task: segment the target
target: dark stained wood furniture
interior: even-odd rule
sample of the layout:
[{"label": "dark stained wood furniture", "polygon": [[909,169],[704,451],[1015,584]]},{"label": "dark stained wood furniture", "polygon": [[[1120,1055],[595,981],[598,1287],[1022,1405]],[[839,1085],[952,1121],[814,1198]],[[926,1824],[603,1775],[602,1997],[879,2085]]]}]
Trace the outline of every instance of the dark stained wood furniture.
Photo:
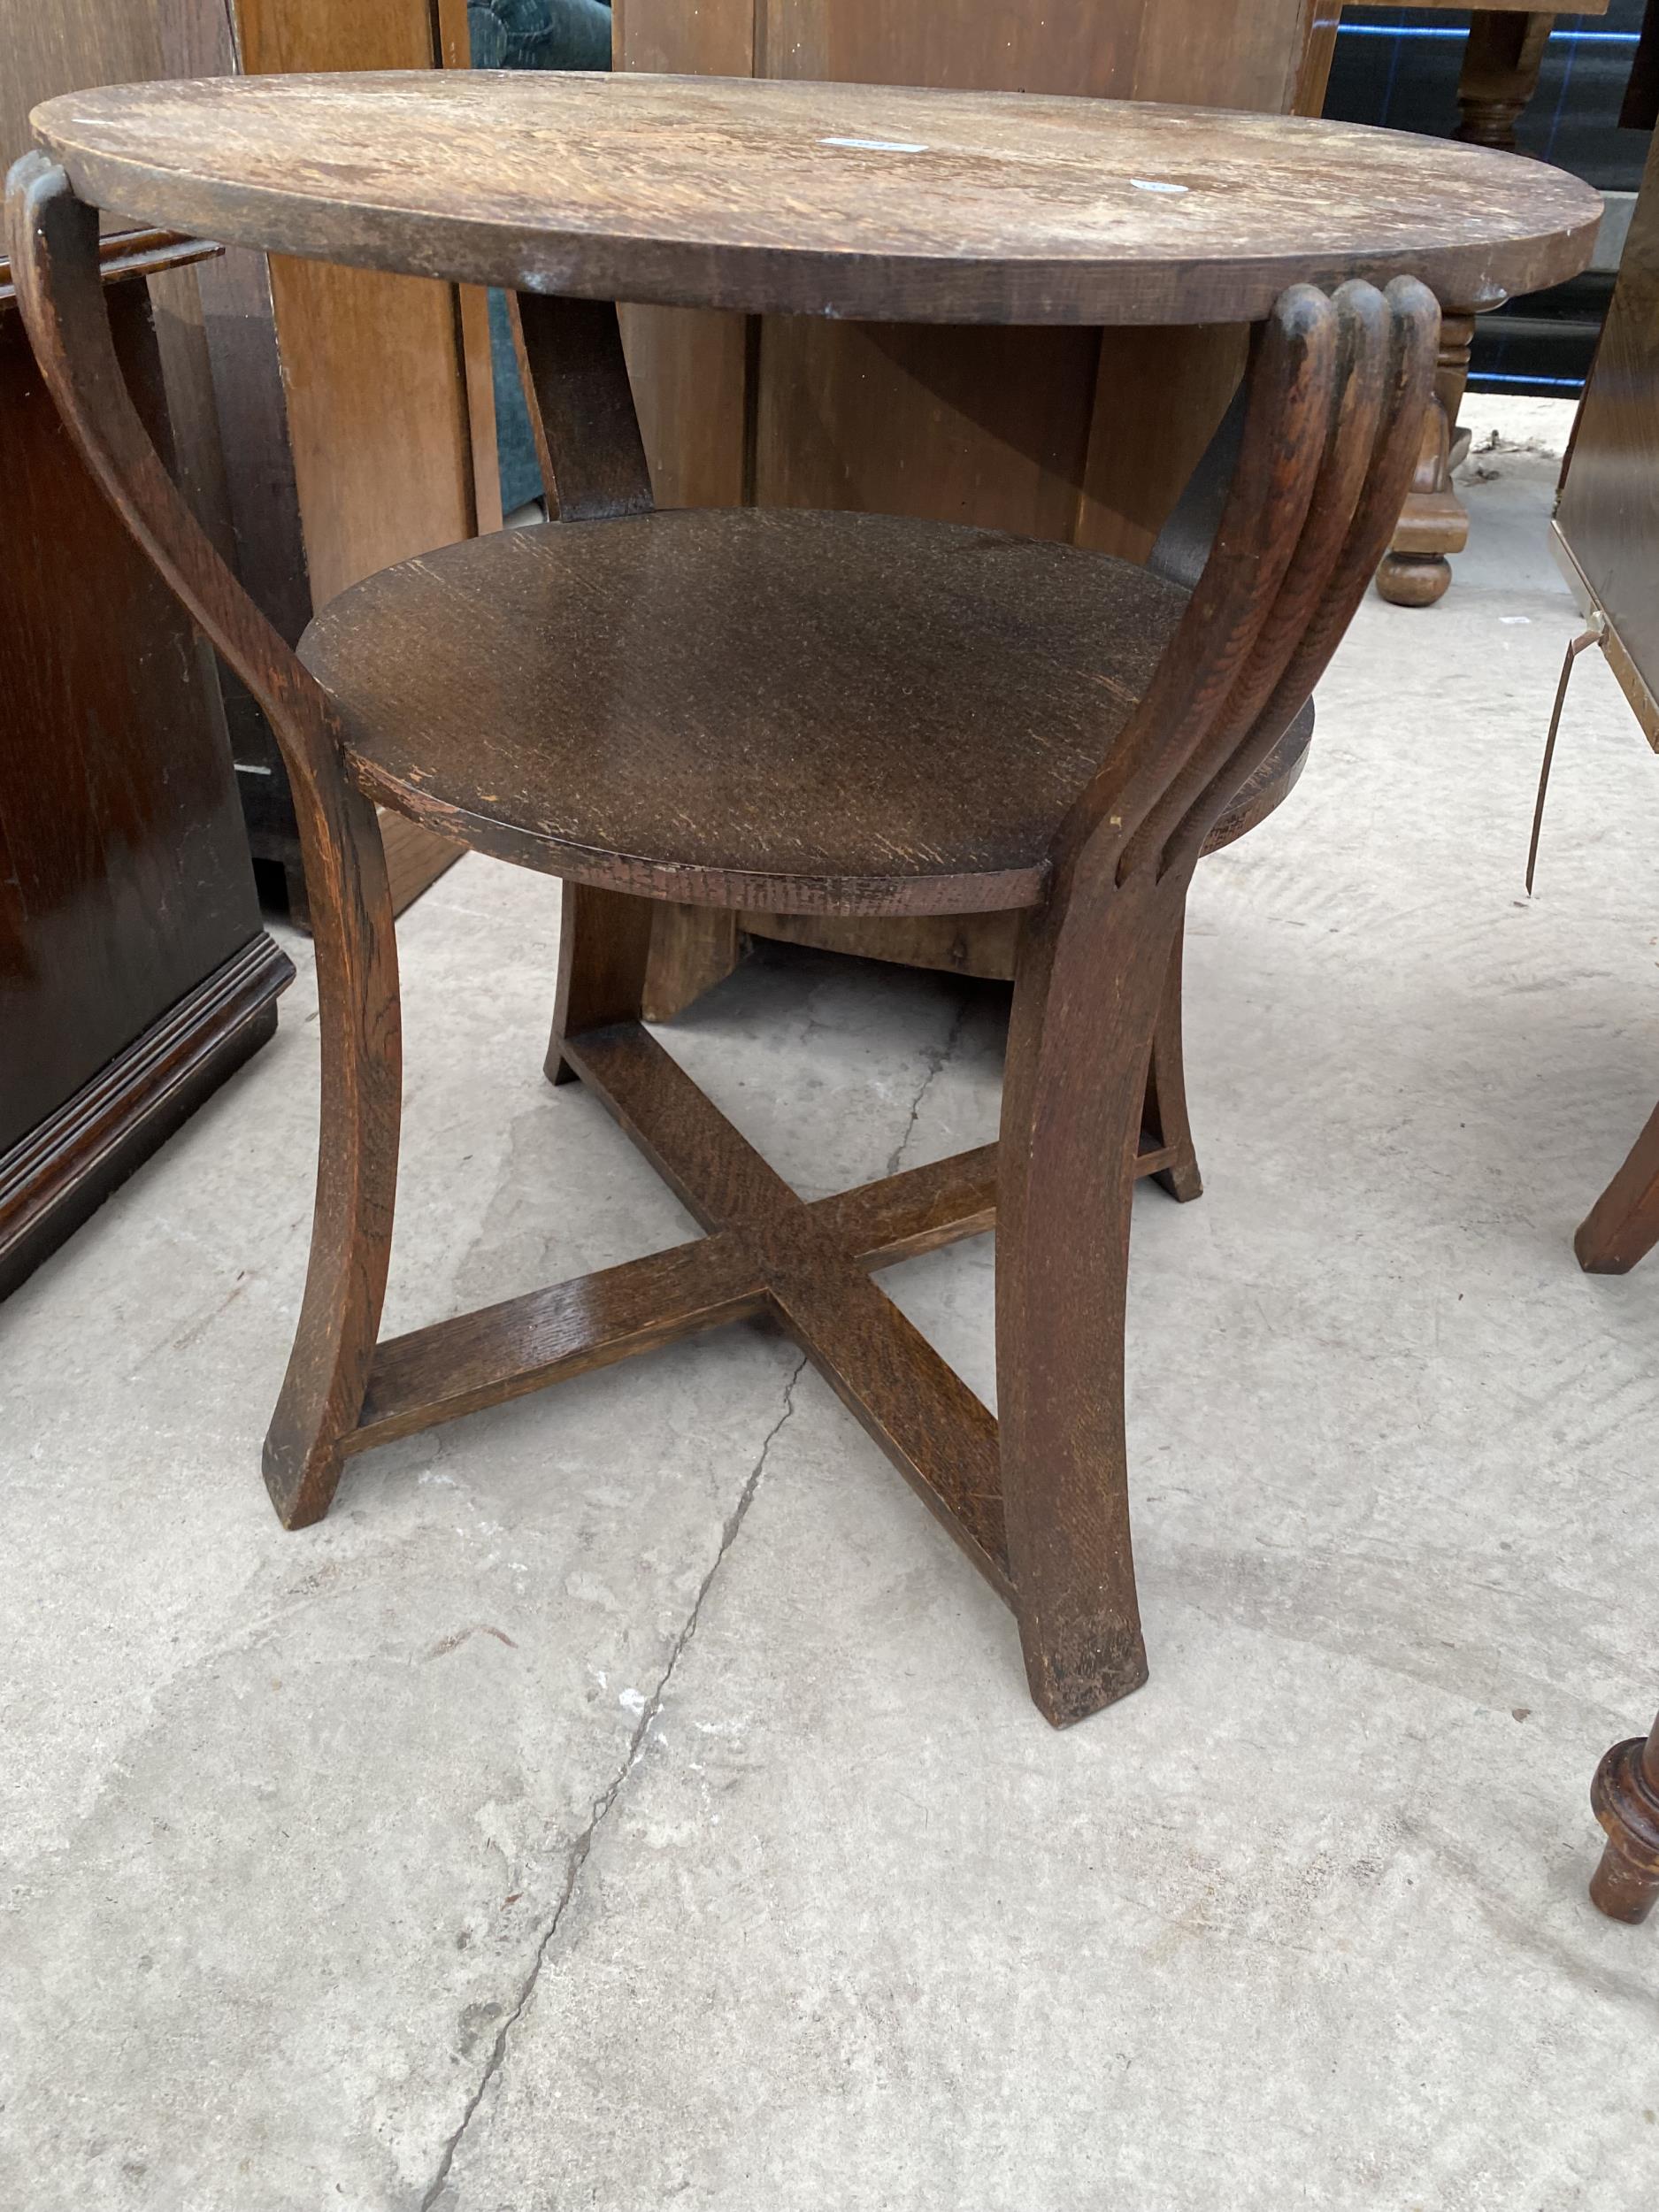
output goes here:
[{"label": "dark stained wood furniture", "polygon": [[[23,1279],[273,1029],[288,963],[258,927],[212,666],[197,657],[188,625],[108,509],[45,390],[0,261],[0,1295]],[[94,0],[0,0],[0,165],[29,147],[28,110],[41,99],[85,83],[145,73],[154,30],[138,9],[111,10]],[[103,269],[115,341],[145,420],[165,446],[174,307],[192,295],[201,245],[131,226],[104,241]]]},{"label": "dark stained wood furniture", "polygon": [[[275,1029],[276,997],[293,971],[261,928],[214,676],[177,603],[109,507],[51,403],[19,319],[7,265],[0,261],[0,1295],[13,1287]],[[147,281],[200,256],[201,247],[159,234],[127,232],[106,239],[100,269],[117,352],[150,434],[166,449],[167,419]]]},{"label": "dark stained wood furniture", "polygon": [[[291,643],[319,606],[345,584],[389,562],[499,525],[493,394],[483,294],[406,277],[288,263],[239,250],[151,280],[178,471],[197,512],[265,615]],[[51,94],[118,81],[291,70],[465,65],[468,27],[461,0],[0,0],[0,167],[29,147],[28,111]],[[250,843],[297,922],[307,921],[296,819],[278,747],[241,686],[224,686],[226,711]],[[401,910],[456,858],[454,849],[399,817],[383,824],[395,906]]]},{"label": "dark stained wood furniture", "polygon": [[[1517,150],[1517,127],[1536,88],[1556,18],[1554,12],[1487,7],[1471,12],[1458,84],[1459,137],[1505,151]],[[1593,4],[1573,14],[1595,17],[1605,12],[1609,0],[1593,0]],[[1450,0],[1419,0],[1424,7],[1448,6]]]},{"label": "dark stained wood furniture", "polygon": [[[1243,332],[1190,322],[1166,328],[988,325],[941,330],[886,320],[852,326],[818,319],[753,325],[729,313],[628,309],[624,334],[658,505],[852,507],[1010,529],[1144,560],[1236,388],[1243,359]],[[926,7],[854,0],[615,0],[613,59],[617,70],[1058,94],[1313,115],[1320,107],[1332,50],[1336,9],[1312,0],[1115,0],[1061,11],[1041,0],[934,0]]]},{"label": "dark stained wood furniture", "polygon": [[[208,457],[203,470],[222,485],[219,540],[257,604],[291,644],[315,611],[347,585],[386,565],[501,526],[493,388],[485,293],[416,277],[234,251],[202,272],[202,329],[211,382],[180,432]],[[325,70],[427,69],[467,64],[465,0],[142,0],[155,27],[142,66],[103,74],[176,78]],[[238,685],[227,694],[243,806],[255,856],[280,872],[289,913],[304,926],[309,914],[296,813],[278,746]],[[395,816],[382,824],[395,910],[402,910],[457,857],[453,847]]]},{"label": "dark stained wood furniture", "polygon": [[[1609,311],[1575,425],[1552,535],[1556,557],[1643,732],[1659,751],[1659,144],[1657,138],[1647,163]],[[1588,1271],[1622,1274],[1636,1265],[1659,1239],[1659,1112],[1657,1109],[1576,1234],[1577,1256]]]},{"label": "dark stained wood furniture", "polygon": [[[1247,334],[1242,326],[933,326],[790,318],[768,320],[705,310],[630,306],[622,316],[625,341],[658,505],[749,504],[869,511],[1006,529],[1145,561],[1240,381]],[[616,0],[612,60],[618,70],[1040,92],[1317,115],[1331,59],[1337,12],[1332,0],[1102,0],[1086,8],[1056,8],[1047,0],[931,0],[926,7],[848,0]],[[733,968],[745,939],[780,939],[978,975],[1010,977],[1018,913],[899,921],[747,913],[679,905],[657,914],[644,1004],[651,1019],[669,1019]],[[1259,780],[1256,820],[1287,795],[1306,757],[1306,733]]]},{"label": "dark stained wood furniture", "polygon": [[1648,1738],[1626,1740],[1612,1747],[1602,1759],[1592,1783],[1591,1805],[1609,1840],[1589,1888],[1593,1901],[1608,1916],[1638,1924],[1647,1918],[1659,1895],[1659,1720]]},{"label": "dark stained wood furniture", "polygon": [[[1452,580],[1448,558],[1467,544],[1469,520],[1454,486],[1451,464],[1453,437],[1467,379],[1475,314],[1501,303],[1474,295],[1456,302],[1442,296],[1442,336],[1435,392],[1417,468],[1393,544],[1379,572],[1379,590],[1394,604],[1430,606],[1443,596]],[[1413,0],[1421,9],[1469,14],[1469,27],[1458,88],[1460,139],[1509,152],[1516,149],[1516,122],[1534,92],[1555,17],[1554,13],[1503,8],[1468,9],[1464,0]],[[1345,0],[1352,13],[1382,6],[1386,0]],[[1604,14],[1609,0],[1594,0],[1576,15]]]},{"label": "dark stained wood furniture", "polygon": [[[294,778],[312,893],[323,1021],[324,1129],[312,1262],[294,1355],[265,1447],[266,1483],[288,1525],[319,1518],[350,1453],[736,1317],[767,1312],[788,1328],[1017,1615],[1033,1699],[1056,1725],[1080,1719],[1145,1679],[1125,1485],[1123,1326],[1129,1225],[1153,1042],[1190,873],[1210,825],[1299,711],[1375,570],[1417,454],[1440,320],[1427,283],[1539,284],[1583,262],[1599,203],[1575,181],[1500,156],[1328,125],[1099,104],[800,84],[462,75],[233,82],[114,90],[38,111],[39,153],[14,173],[8,220],[32,334],[61,406],[131,527],[273,721]],[[992,324],[1256,323],[1248,419],[1215,548],[1191,593],[1113,558],[955,525],[850,514],[656,510],[611,300],[739,311]],[[282,252],[516,288],[563,520],[449,549],[359,584],[326,609],[294,657],[235,586],[154,461],[111,354],[93,264],[96,204]],[[709,1232],[702,1240],[381,1343],[399,1116],[399,1006],[376,802],[467,844],[565,879],[565,917],[549,1074],[589,1084]],[[862,917],[1023,910],[1000,1144],[804,1204],[692,1084],[639,1018],[655,902]],[[994,1418],[870,1279],[871,1271],[995,1223],[1000,1419]]]}]

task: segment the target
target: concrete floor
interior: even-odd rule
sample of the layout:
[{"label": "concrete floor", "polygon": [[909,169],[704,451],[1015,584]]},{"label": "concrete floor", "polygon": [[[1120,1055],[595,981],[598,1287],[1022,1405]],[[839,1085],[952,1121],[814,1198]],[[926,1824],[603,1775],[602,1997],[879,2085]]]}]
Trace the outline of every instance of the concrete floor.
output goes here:
[{"label": "concrete floor", "polygon": [[[1580,1276],[1570,1235],[1659,1094],[1658,769],[1595,655],[1581,665],[1562,743],[1536,899],[1521,887],[1534,767],[1571,610],[1543,549],[1552,464],[1507,449],[1476,453],[1474,546],[1432,613],[1368,604],[1325,686],[1311,769],[1279,818],[1199,872],[1190,927],[1188,1063],[1207,1195],[1185,1209],[1143,1187],[1135,1216],[1130,1434],[1151,1686],[1064,1737],[1028,1706],[1010,1622],[819,1381],[778,1338],[748,1328],[645,1359],[356,1462],[326,1526],[285,1536],[266,1506],[257,1461],[300,1294],[313,1169],[315,1023],[306,974],[287,999],[279,1040],[1,1313],[4,1935],[0,1938],[0,2200],[21,2212],[653,2212],[1212,2211],[1636,2212],[1659,2184],[1659,1935],[1605,1924],[1586,1905],[1592,1766],[1659,1699],[1659,1536],[1647,1499],[1659,1426],[1659,1260],[1622,1282]],[[554,884],[469,858],[402,923],[410,1059],[404,1180],[388,1326],[398,1329],[684,1236],[680,1210],[588,1098],[541,1080],[558,912]],[[780,957],[746,970],[673,1033],[673,1048],[788,1177],[813,1194],[987,1138],[997,1118],[997,994],[872,967]],[[887,1279],[975,1386],[990,1390],[992,1248],[983,1240]]]}]

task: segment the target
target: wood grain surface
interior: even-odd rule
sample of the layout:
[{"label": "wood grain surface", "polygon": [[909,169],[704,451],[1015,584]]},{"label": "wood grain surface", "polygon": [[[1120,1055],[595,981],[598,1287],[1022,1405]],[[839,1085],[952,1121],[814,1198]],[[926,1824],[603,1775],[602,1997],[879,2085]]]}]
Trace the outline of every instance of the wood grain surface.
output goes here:
[{"label": "wood grain surface", "polygon": [[1659,137],[1651,148],[1594,365],[1584,395],[1564,475],[1555,526],[1594,605],[1600,608],[1638,673],[1647,698],[1659,697]]},{"label": "wood grain surface", "polygon": [[[1601,342],[1577,419],[1555,526],[1556,553],[1586,617],[1601,621],[1604,655],[1649,741],[1659,749],[1659,142],[1657,138],[1648,158]],[[1639,1263],[1659,1240],[1659,1114],[1657,1108],[1577,1233],[1574,1246],[1582,1266],[1594,1273],[1624,1273]]]},{"label": "wood grain surface", "polygon": [[1474,147],[1300,118],[987,94],[741,80],[414,72],[116,87],[45,103],[33,122],[81,197],[129,217],[307,257],[584,296],[909,321],[1176,323],[1263,319],[1287,283],[1414,274],[1464,308],[1566,279],[1587,260],[1601,209],[1596,194],[1562,173]]},{"label": "wood grain surface", "polygon": [[[53,1248],[275,1027],[275,996],[293,971],[261,928],[216,683],[183,611],[105,502],[48,392],[21,319],[11,264],[0,258],[0,420],[5,438],[0,480],[0,1297]],[[165,234],[125,234],[104,239],[89,273],[104,288],[108,339],[146,433],[171,449],[160,350],[146,283],[201,254]]]},{"label": "wood grain surface", "polygon": [[[1123,1333],[1132,1192],[1154,1159],[1194,1195],[1177,1062],[1159,1058],[1191,869],[1223,809],[1294,722],[1352,615],[1398,515],[1431,393],[1440,311],[1420,281],[1287,288],[1256,345],[1239,454],[1210,557],[1191,595],[1141,569],[1121,572],[1177,612],[1152,668],[1125,673],[1158,622],[1150,602],[1094,651],[1068,652],[1070,580],[1107,565],[1074,549],[866,516],[648,513],[511,534],[429,558],[353,594],[332,643],[347,643],[336,691],[318,683],[242,595],[163,467],[128,396],[102,304],[95,214],[43,154],[19,164],[7,204],[18,303],[44,376],[91,467],[190,613],[261,701],[285,749],[316,887],[323,1131],[311,1271],[286,1384],[265,1443],[266,1483],[288,1526],[326,1513],[346,1453],[410,1428],[750,1310],[755,1288],[1017,1615],[1033,1699],[1056,1726],[1082,1719],[1146,1679],[1130,1535]],[[813,866],[813,895],[849,914],[901,885],[898,910],[924,909],[930,869],[956,864],[964,809],[951,757],[929,760],[918,706],[989,626],[993,652],[1024,678],[998,714],[1017,726],[1033,687],[1092,692],[1090,724],[1116,726],[1098,766],[1048,831],[1020,938],[996,1169],[998,1422],[866,1276],[885,1238],[915,1249],[984,1227],[992,1196],[981,1155],[844,1196],[834,1216],[800,1201],[641,1025],[650,890],[688,861],[703,897],[736,906],[775,864]],[[426,741],[397,780],[403,801],[430,785],[458,837],[493,850],[500,827],[534,832],[521,856],[571,875],[549,1070],[588,1083],[706,1230],[746,1249],[611,1271],[387,1348],[378,1340],[391,1234],[400,1114],[399,1001],[383,857],[361,784],[366,696],[387,694],[391,651],[419,672],[402,719]],[[606,782],[653,794],[634,825],[664,839],[660,867],[630,852],[626,795],[603,851],[540,833],[565,796],[545,772],[550,713],[600,675],[614,698],[649,654],[691,650],[588,733],[596,765],[565,746],[565,780],[588,775],[587,808],[604,810]],[[841,751],[821,753],[817,790],[749,739],[780,719],[767,685],[800,694],[838,736],[862,700],[864,794],[840,787]],[[1026,835],[1029,742],[979,788],[965,856],[972,869]],[[614,341],[589,326],[574,377],[555,384],[553,414],[612,413]],[[590,669],[536,669],[554,613],[586,629]],[[582,497],[618,509],[639,492],[638,471],[589,472]],[[717,732],[698,708],[745,621],[752,644],[716,687],[727,710]],[[877,842],[888,791],[913,781],[907,841]],[[973,881],[1012,903],[1008,872],[946,879],[948,908],[966,910]],[[614,573],[582,576],[554,546],[610,549]],[[503,641],[480,634],[477,616],[526,588]],[[463,588],[489,559],[506,563],[486,595]],[[868,873],[833,873],[841,836]],[[995,738],[978,730],[976,757],[995,765]],[[372,672],[368,695],[350,695],[355,663]],[[505,642],[507,693],[488,695]],[[380,753],[411,741],[374,726]],[[1029,563],[1058,564],[1040,592]]]},{"label": "wood grain surface", "polygon": [[620,523],[542,525],[447,549],[365,581],[322,611],[299,649],[342,718],[358,780],[379,799],[500,856],[657,895],[787,911],[953,912],[1028,904],[1038,895],[1054,826],[1102,761],[1187,604],[1185,591],[1129,563],[995,533],[865,514],[740,510],[669,511]]},{"label": "wood grain surface", "polygon": [[165,65],[157,12],[153,7],[109,4],[109,0],[57,0],[50,6],[42,0],[0,0],[0,164],[6,165],[32,145],[29,115],[35,105],[73,87],[117,83],[159,76]]},{"label": "wood grain surface", "polygon": [[1594,1902],[1608,1916],[1637,1924],[1647,1917],[1659,1896],[1659,1722],[1647,1739],[1629,1740],[1612,1747],[1600,1763],[1592,1786],[1592,1807],[1607,1836],[1607,1844],[1589,1891]]},{"label": "wood grain surface", "polygon": [[[659,504],[789,505],[914,515],[1056,538],[1143,562],[1239,383],[1246,360],[1247,326],[918,326],[635,306],[623,318],[630,366]],[[896,8],[881,0],[614,0],[616,69],[1060,95],[1318,115],[1334,39],[1335,0],[1111,0],[1108,7],[1056,10],[1048,0],[930,0],[926,7]],[[748,931],[1011,975],[1016,916],[883,920],[749,914]],[[659,913],[645,1002],[652,1016],[672,1017],[731,969],[739,955],[732,917],[681,905]]]}]

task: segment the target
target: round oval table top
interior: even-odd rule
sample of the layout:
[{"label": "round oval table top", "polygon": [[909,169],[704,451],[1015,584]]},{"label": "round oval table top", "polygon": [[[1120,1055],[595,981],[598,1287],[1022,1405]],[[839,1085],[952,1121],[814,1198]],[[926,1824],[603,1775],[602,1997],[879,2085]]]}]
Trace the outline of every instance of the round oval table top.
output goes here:
[{"label": "round oval table top", "polygon": [[1601,210],[1594,191],[1550,166],[1461,143],[1325,121],[1102,101],[775,81],[440,71],[154,82],[64,95],[35,110],[35,136],[64,165],[79,196],[136,220],[283,253],[576,296],[908,321],[1135,324],[1261,319],[1287,283],[1420,276],[1448,307],[1474,308],[1566,279],[1587,260]]}]

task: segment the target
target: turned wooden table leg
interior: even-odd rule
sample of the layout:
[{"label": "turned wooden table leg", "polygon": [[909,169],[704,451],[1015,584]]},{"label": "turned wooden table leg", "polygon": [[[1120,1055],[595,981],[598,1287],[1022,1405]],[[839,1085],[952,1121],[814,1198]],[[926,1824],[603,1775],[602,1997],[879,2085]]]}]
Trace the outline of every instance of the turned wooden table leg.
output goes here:
[{"label": "turned wooden table leg", "polygon": [[[1411,606],[1431,605],[1443,595],[1451,580],[1448,557],[1465,548],[1469,520],[1451,486],[1450,452],[1469,363],[1473,316],[1448,308],[1443,319],[1434,406],[1430,411],[1414,481],[1392,544],[1378,574],[1379,590],[1392,603]],[[1555,19],[1553,14],[1520,11],[1485,11],[1472,15],[1458,88],[1461,120],[1455,134],[1461,140],[1508,151],[1516,151],[1516,123],[1534,91]]]},{"label": "turned wooden table leg", "polygon": [[1463,118],[1455,134],[1459,139],[1505,151],[1517,150],[1516,126],[1536,88],[1555,20],[1554,14],[1518,11],[1486,11],[1472,15],[1456,96]]},{"label": "turned wooden table leg", "polygon": [[1645,1920],[1659,1895],[1659,1722],[1648,1738],[1627,1740],[1609,1751],[1598,1769],[1592,1786],[1591,1805],[1609,1839],[1589,1890],[1593,1901],[1607,1916],[1633,1924]]},{"label": "turned wooden table leg", "polygon": [[1440,599],[1452,578],[1448,556],[1461,551],[1468,541],[1468,517],[1453,490],[1450,461],[1451,437],[1467,378],[1474,321],[1472,314],[1448,311],[1442,320],[1432,401],[1425,418],[1416,471],[1393,541],[1378,572],[1378,588],[1384,598],[1401,606],[1426,606]]}]

